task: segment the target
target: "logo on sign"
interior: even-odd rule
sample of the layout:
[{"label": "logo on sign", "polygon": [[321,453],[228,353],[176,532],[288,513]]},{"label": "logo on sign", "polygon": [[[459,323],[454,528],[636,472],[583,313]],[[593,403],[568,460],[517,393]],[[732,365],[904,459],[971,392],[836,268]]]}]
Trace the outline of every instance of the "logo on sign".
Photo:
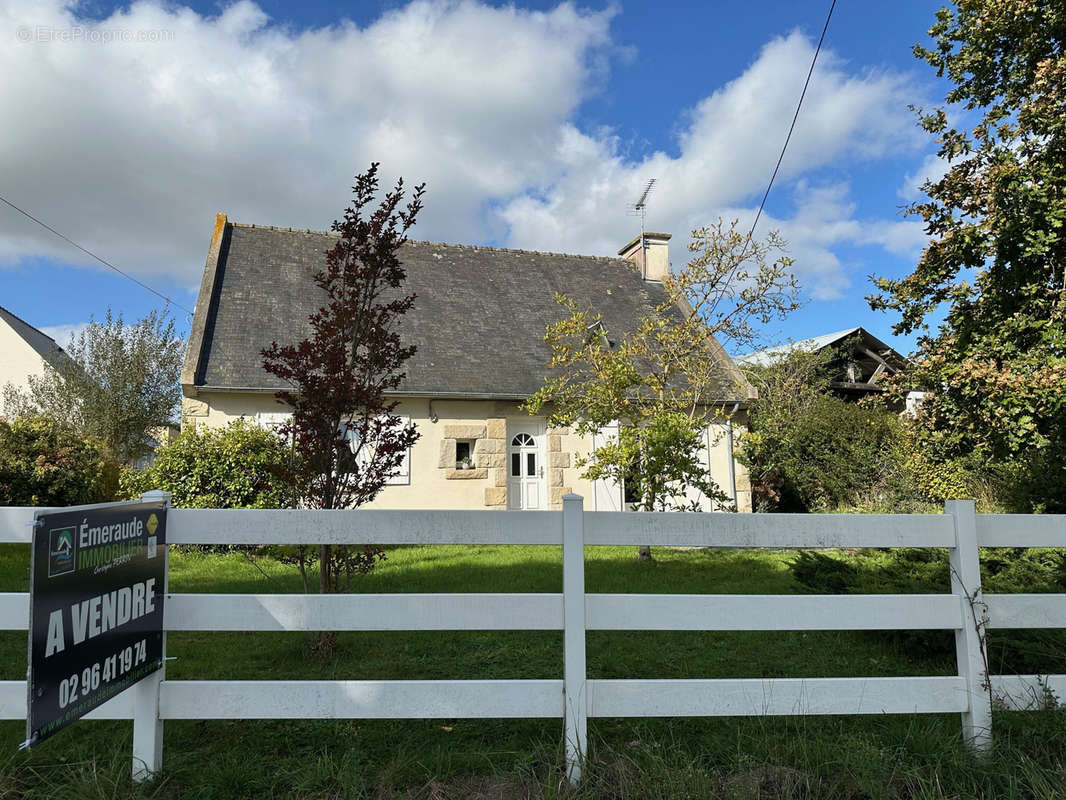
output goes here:
[{"label": "logo on sign", "polygon": [[75,568],[75,527],[51,529],[49,540],[49,555],[48,574],[50,578],[73,572]]}]

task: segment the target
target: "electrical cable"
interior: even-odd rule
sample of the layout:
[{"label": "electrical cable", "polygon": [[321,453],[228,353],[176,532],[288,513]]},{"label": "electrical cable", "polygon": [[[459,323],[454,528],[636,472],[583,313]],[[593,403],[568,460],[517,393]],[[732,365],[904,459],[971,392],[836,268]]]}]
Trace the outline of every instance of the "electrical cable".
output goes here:
[{"label": "electrical cable", "polygon": [[754,220],[747,237],[749,241],[753,235],[781,165],[792,135],[821,49],[826,35],[829,23],[836,5],[836,0],[832,0],[831,5],[808,72],[790,127],[780,154]]},{"label": "electrical cable", "polygon": [[164,300],[169,304],[188,314],[191,319],[193,312],[162,293],[122,270],[71,239],[0,195],[0,201],[24,216],[52,233],[92,258]]}]

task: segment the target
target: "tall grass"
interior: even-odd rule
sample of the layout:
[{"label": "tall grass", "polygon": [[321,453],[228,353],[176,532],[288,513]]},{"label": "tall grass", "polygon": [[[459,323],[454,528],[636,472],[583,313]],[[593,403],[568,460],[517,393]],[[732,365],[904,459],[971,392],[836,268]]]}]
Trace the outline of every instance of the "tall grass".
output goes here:
[{"label": "tall grass", "polygon": [[[570,790],[562,773],[560,720],[216,721],[166,723],[164,773],[158,781],[137,788],[130,783],[131,723],[82,721],[28,753],[15,752],[25,730],[21,723],[0,723],[0,797],[99,798],[562,798],[1066,798],[1066,711],[995,714],[996,747],[988,757],[975,757],[962,745],[958,715],[627,720],[590,720],[590,758],[582,786]],[[175,679],[321,679],[556,678],[562,675],[561,632],[344,633],[330,657],[313,654],[313,633],[171,633],[168,638],[168,676]],[[927,655],[900,646],[898,636],[838,631],[834,632],[591,632],[587,639],[591,677],[710,677],[917,675],[955,674],[949,647]],[[630,548],[589,548],[587,586],[594,592],[791,593],[800,590],[787,567],[795,553],[657,550],[654,565],[639,564]],[[561,571],[559,548],[509,547],[390,548],[388,562],[358,586],[364,592],[560,591]],[[299,592],[296,572],[267,559],[254,564],[241,555],[173,554],[171,587],[174,592]],[[28,567],[24,548],[0,547],[0,591],[26,591]],[[0,678],[22,678],[25,671],[25,633],[0,634]]]}]

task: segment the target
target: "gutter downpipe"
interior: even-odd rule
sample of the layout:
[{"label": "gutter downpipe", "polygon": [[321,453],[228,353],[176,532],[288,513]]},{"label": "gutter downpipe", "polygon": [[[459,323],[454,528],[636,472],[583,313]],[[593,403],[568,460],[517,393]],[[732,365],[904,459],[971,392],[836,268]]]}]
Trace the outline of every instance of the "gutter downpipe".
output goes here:
[{"label": "gutter downpipe", "polygon": [[727,419],[727,439],[729,451],[728,467],[729,471],[730,493],[734,509],[738,508],[738,501],[736,479],[733,427],[732,418],[737,412],[741,403],[737,402],[734,406]]}]

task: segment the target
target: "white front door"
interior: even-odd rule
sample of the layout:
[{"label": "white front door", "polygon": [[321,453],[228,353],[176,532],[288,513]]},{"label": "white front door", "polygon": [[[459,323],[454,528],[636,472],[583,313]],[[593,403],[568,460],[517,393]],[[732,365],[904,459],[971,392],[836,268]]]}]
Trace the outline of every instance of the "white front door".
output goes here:
[{"label": "white front door", "polygon": [[534,427],[525,430],[509,431],[510,438],[508,452],[508,508],[521,510],[542,509],[546,507],[543,454],[543,434]]}]

